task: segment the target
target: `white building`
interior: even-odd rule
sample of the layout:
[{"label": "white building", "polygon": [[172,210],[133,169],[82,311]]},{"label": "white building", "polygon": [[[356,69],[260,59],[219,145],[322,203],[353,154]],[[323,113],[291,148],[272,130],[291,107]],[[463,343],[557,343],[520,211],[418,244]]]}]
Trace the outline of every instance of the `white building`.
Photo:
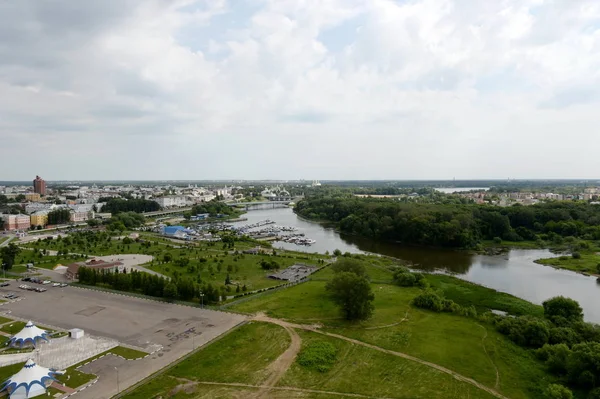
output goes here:
[{"label": "white building", "polygon": [[179,207],[183,207],[191,204],[191,202],[187,200],[186,196],[178,196],[172,195],[174,196],[165,196],[152,199],[156,202],[163,208]]}]

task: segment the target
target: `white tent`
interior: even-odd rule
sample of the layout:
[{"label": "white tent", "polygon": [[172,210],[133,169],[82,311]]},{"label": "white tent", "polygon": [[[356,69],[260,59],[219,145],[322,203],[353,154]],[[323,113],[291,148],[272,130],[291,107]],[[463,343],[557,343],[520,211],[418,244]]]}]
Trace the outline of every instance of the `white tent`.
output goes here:
[{"label": "white tent", "polygon": [[46,393],[46,388],[55,380],[54,376],[63,373],[54,370],[39,366],[34,361],[30,359],[25,364],[23,368],[17,373],[4,382],[2,390],[7,390],[10,399],[26,399],[35,397]]},{"label": "white tent", "polygon": [[29,321],[26,325],[20,332],[16,334],[9,340],[8,345],[12,347],[19,347],[21,348],[26,345],[31,344],[34,348],[37,343],[41,340],[48,342],[48,332],[39,328]]}]

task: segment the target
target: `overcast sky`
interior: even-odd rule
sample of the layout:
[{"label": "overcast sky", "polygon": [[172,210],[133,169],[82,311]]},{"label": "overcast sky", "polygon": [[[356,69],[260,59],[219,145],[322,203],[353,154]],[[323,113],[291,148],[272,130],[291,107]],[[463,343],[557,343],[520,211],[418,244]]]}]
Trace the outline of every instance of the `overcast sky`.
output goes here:
[{"label": "overcast sky", "polygon": [[0,180],[31,180],[37,173],[48,180],[79,179],[360,179],[581,178],[600,178],[600,1],[596,0],[294,0],[51,0],[0,1]]}]

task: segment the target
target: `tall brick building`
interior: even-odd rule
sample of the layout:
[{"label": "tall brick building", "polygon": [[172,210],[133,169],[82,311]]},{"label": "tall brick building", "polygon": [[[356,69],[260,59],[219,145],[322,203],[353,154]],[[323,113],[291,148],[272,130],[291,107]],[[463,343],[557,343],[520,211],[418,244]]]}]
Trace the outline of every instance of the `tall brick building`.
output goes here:
[{"label": "tall brick building", "polygon": [[40,194],[41,195],[45,195],[46,193],[46,182],[38,176],[37,175],[35,180],[33,180],[34,193]]}]

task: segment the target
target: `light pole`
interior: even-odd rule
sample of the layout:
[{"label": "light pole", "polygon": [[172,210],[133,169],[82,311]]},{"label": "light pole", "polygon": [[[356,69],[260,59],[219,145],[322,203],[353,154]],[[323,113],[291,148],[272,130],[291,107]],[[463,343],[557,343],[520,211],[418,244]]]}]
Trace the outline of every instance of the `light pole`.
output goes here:
[{"label": "light pole", "polygon": [[119,383],[119,375],[118,368],[115,366],[114,368],[116,372],[117,386],[117,394],[121,393],[120,392]]},{"label": "light pole", "polygon": [[204,294],[202,292],[198,295],[200,295],[201,301],[201,307],[203,310],[203,300]]}]

